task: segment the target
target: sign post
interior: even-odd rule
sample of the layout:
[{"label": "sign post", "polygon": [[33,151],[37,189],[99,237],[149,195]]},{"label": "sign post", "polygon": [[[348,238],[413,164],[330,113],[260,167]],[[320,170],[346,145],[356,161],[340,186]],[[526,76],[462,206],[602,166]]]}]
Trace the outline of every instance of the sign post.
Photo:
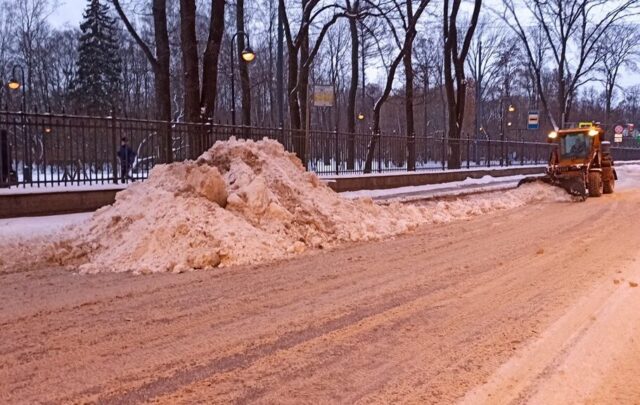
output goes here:
[{"label": "sign post", "polygon": [[620,143],[623,141],[623,137],[624,127],[621,125],[616,125],[614,129],[615,134],[614,137],[614,142],[616,143]]}]

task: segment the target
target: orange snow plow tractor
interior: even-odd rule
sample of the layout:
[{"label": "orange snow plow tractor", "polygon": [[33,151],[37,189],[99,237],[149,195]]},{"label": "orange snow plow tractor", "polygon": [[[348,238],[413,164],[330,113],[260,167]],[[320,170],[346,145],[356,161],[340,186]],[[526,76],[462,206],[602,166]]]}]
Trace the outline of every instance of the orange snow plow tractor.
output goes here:
[{"label": "orange snow plow tractor", "polygon": [[548,134],[548,142],[555,145],[551,154],[545,177],[525,178],[519,184],[540,181],[561,187],[571,194],[586,199],[587,196],[596,197],[614,192],[617,177],[610,149],[610,143],[604,140],[604,130],[596,125],[591,126],[554,131]]}]

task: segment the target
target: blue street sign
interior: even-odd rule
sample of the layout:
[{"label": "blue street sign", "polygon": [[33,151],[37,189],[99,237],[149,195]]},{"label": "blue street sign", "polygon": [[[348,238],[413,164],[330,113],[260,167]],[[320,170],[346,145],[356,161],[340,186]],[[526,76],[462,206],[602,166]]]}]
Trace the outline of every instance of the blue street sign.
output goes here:
[{"label": "blue street sign", "polygon": [[537,111],[529,111],[528,116],[528,129],[531,130],[538,130],[539,128],[539,112]]}]

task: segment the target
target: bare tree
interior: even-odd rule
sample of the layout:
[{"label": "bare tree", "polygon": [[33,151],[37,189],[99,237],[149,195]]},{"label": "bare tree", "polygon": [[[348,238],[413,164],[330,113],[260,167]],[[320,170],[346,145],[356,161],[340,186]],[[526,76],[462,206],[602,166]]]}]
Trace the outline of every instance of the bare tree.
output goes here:
[{"label": "bare tree", "polygon": [[[559,128],[569,119],[571,111],[571,98],[581,86],[590,80],[589,74],[601,60],[602,54],[598,52],[600,42],[605,34],[617,23],[636,12],[640,3],[638,0],[551,0],[547,1],[539,0],[522,2],[518,0],[503,0],[504,10],[501,14],[503,20],[511,27],[521,40],[532,67],[541,101],[553,126]],[[545,44],[550,50],[552,56],[549,61],[537,60],[531,33],[523,22],[523,10],[527,9],[542,31]],[[552,111],[549,95],[544,93],[542,82],[544,62],[551,64],[556,75],[556,109]]]},{"label": "bare tree", "polygon": [[637,70],[636,62],[639,56],[640,31],[635,24],[621,24],[614,26],[604,34],[600,45],[599,52],[602,56],[602,61],[598,69],[602,77],[602,81],[605,88],[605,122],[609,123],[612,107],[612,103],[619,76],[623,68]]},{"label": "bare tree", "polygon": [[449,0],[444,0],[443,5],[444,67],[444,82],[447,95],[447,102],[449,114],[448,137],[451,152],[448,161],[448,168],[453,169],[460,168],[461,163],[460,148],[460,141],[465,109],[467,85],[465,74],[465,62],[477,24],[482,3],[482,0],[475,0],[472,16],[461,42],[458,36],[458,19],[460,10],[461,0],[453,0],[449,7]]},{"label": "bare tree", "polygon": [[484,119],[484,102],[490,93],[496,91],[494,90],[502,85],[501,76],[500,72],[504,70],[502,64],[504,59],[500,57],[504,55],[503,50],[510,47],[510,39],[506,34],[506,27],[499,27],[495,28],[490,25],[494,22],[485,19],[479,23],[470,48],[467,60],[467,67],[470,75],[475,85],[475,118],[474,129],[476,134],[480,127],[487,128]]},{"label": "bare tree", "polygon": [[187,122],[198,122],[200,118],[200,91],[199,74],[198,70],[199,66],[196,33],[196,5],[195,0],[180,0],[180,34],[182,57],[183,80],[184,90],[184,100],[185,118]]},{"label": "bare tree", "polygon": [[[125,13],[120,3],[120,0],[112,0],[115,8],[120,17],[131,35],[147,57],[154,73],[155,83],[156,112],[159,119],[169,122],[172,118],[171,111],[171,89],[170,62],[171,58],[167,25],[167,7],[166,0],[153,0],[152,5],[152,10],[154,26],[155,48],[155,56],[149,46],[140,36]],[[162,160],[169,163],[173,160],[171,131],[168,126],[162,130],[163,155]]]},{"label": "bare tree", "polygon": [[[251,89],[248,64],[243,62],[240,56],[245,48],[246,47],[244,35],[238,35],[237,40],[238,60],[240,76],[242,108],[242,124],[246,126],[251,126],[251,100],[250,89]],[[245,32],[244,11],[244,0],[236,0],[236,24],[237,32]],[[235,103],[234,99],[231,103]]]},{"label": "bare tree", "polygon": [[[400,42],[400,37],[396,32],[395,25],[389,21],[389,26],[394,37],[396,43],[400,49],[397,55],[392,61],[388,68],[386,83],[382,94],[375,104],[373,112],[373,135],[368,146],[364,170],[365,173],[371,173],[376,146],[379,141],[380,135],[380,115],[382,107],[387,100],[391,92],[397,68],[413,45],[413,41],[416,35],[416,26],[419,20],[431,0],[420,0],[415,12],[412,16],[408,16],[404,38],[404,42]],[[381,11],[381,15],[385,15],[385,11],[381,9],[379,5],[373,5],[377,10]]]},{"label": "bare tree", "polygon": [[[308,113],[308,91],[311,66],[319,50],[323,40],[329,28],[341,18],[349,16],[349,11],[336,3],[331,3],[327,5],[322,4],[320,0],[301,0],[301,11],[298,31],[294,36],[290,21],[286,11],[283,16],[283,23],[288,52],[288,96],[291,128],[298,131],[303,128],[303,123]],[[306,133],[303,137],[299,131],[293,139],[294,150],[300,159],[306,162]],[[311,43],[310,34],[311,26],[326,13],[330,15],[321,27],[314,43]],[[285,0],[279,0],[282,8],[286,10]]]},{"label": "bare tree", "polygon": [[[359,48],[360,44],[358,32],[358,21],[354,16],[349,19],[349,27],[351,42],[351,72],[350,83],[347,106],[347,130],[349,137],[347,144],[347,169],[352,171],[355,167],[355,143],[356,121],[356,102],[358,86],[359,54]],[[351,15],[357,15],[360,7],[360,0],[354,0],[353,2],[346,0],[347,8]]]},{"label": "bare tree", "polygon": [[47,19],[53,12],[55,8],[48,0],[25,0],[17,3],[15,34],[18,52],[21,57],[25,70],[24,84],[27,92],[28,104],[49,106],[48,86],[40,68],[43,61],[41,57],[44,50],[46,39],[50,34],[50,29]]},{"label": "bare tree", "polygon": [[[415,137],[414,114],[413,110],[414,104],[414,84],[413,55],[413,44],[416,34],[414,31],[413,35],[406,36],[407,46],[407,50],[403,58],[405,78],[405,117],[408,155],[407,164],[408,171],[415,171]],[[412,0],[406,1],[406,15],[409,22],[413,16],[413,4]]]},{"label": "bare tree", "polygon": [[216,97],[218,90],[218,64],[225,23],[225,0],[211,0],[211,12],[208,37],[206,48],[203,57],[202,80],[202,88],[200,100],[200,104],[204,111],[206,117],[213,117],[215,112],[216,104]]}]

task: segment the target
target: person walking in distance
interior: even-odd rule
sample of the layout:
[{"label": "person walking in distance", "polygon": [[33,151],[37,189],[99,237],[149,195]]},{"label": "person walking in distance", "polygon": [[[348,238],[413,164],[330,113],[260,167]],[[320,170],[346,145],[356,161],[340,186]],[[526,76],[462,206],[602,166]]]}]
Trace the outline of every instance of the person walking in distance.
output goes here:
[{"label": "person walking in distance", "polygon": [[136,154],[128,145],[126,137],[121,137],[121,143],[120,148],[117,154],[120,160],[121,180],[124,184],[127,178],[134,180],[129,174],[129,170],[133,167],[132,166],[135,160]]}]

